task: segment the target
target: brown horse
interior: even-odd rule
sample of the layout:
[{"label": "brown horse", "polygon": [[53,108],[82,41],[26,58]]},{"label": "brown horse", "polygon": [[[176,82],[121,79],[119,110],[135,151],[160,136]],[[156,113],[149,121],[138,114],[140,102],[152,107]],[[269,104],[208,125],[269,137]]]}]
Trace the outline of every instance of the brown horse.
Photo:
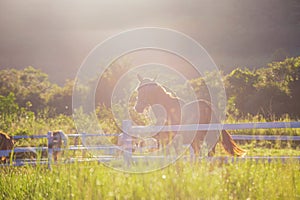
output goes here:
[{"label": "brown horse", "polygon": [[[0,132],[0,150],[12,150],[14,147],[14,140],[7,134],[1,131]],[[0,164],[1,163],[6,163],[9,158],[9,153],[8,156],[1,156]]]},{"label": "brown horse", "polygon": [[[192,124],[206,124],[218,122],[211,104],[208,102],[203,100],[199,100],[183,105],[183,101],[170,92],[165,88],[153,80],[147,78],[143,78],[138,75],[140,83],[137,89],[138,95],[135,110],[141,114],[147,107],[151,107],[157,120],[157,125],[169,125]],[[225,130],[221,130],[221,141],[224,148],[231,156],[242,156],[245,154],[245,150],[241,149],[233,140],[230,134]],[[197,131],[190,142],[196,156],[200,154],[200,150],[207,133],[207,131]],[[159,145],[167,144],[178,134],[174,132],[159,132],[153,137],[159,140]],[[214,155],[216,143],[214,143],[208,155]],[[200,113],[196,113],[197,109]]]}]

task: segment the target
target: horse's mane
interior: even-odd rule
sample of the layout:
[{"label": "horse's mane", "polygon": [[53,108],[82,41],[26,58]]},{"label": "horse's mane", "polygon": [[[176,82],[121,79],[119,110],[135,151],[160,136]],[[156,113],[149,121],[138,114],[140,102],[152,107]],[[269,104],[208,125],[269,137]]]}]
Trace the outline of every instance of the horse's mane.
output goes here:
[{"label": "horse's mane", "polygon": [[165,86],[158,84],[159,88],[160,86],[161,88],[164,92],[165,94],[172,98],[178,98],[178,97],[172,90]]},{"label": "horse's mane", "polygon": [[137,89],[138,90],[143,87],[149,85],[153,85],[157,86],[158,90],[156,89],[155,88],[156,92],[159,92],[158,96],[166,96],[171,99],[175,99],[183,103],[185,102],[179,98],[175,93],[174,91],[167,87],[158,83],[154,80],[153,80],[146,78],[147,79],[143,79]]},{"label": "horse's mane", "polygon": [[176,100],[181,104],[183,105],[185,104],[184,100],[183,100],[176,95],[176,93],[169,88],[165,86],[158,84],[157,84],[159,87],[162,93],[167,96],[171,99]]}]

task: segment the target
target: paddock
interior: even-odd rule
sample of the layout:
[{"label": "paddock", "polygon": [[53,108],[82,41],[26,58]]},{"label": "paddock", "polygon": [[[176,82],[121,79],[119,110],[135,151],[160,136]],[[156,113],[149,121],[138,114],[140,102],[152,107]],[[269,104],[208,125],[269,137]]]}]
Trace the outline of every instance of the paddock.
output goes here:
[{"label": "paddock", "polygon": [[[0,156],[7,156],[13,152],[47,152],[47,157],[34,160],[26,159],[18,159],[6,164],[1,164],[0,167],[11,166],[36,165],[47,165],[50,170],[52,165],[68,163],[97,161],[98,163],[110,162],[117,159],[121,160],[126,164],[136,160],[151,159],[155,160],[166,159],[162,156],[157,156],[137,155],[132,153],[133,146],[132,141],[133,139],[131,135],[155,132],[160,131],[184,131],[207,130],[219,130],[223,129],[228,130],[259,129],[275,129],[300,128],[300,122],[296,121],[292,122],[271,122],[249,123],[227,124],[192,124],[188,125],[158,126],[145,127],[143,126],[132,126],[132,122],[129,120],[124,120],[122,125],[123,133],[105,134],[82,133],[80,134],[65,134],[70,138],[80,138],[83,145],[69,145],[65,148],[51,148],[52,146],[53,137],[50,131],[48,133],[43,135],[13,136],[13,140],[24,139],[47,139],[47,145],[43,147],[15,147],[12,151],[8,150],[4,150],[0,151]],[[248,160],[257,162],[261,161],[265,162],[280,161],[284,162],[291,159],[300,161],[300,153],[296,156],[291,156],[287,155],[283,156],[254,156],[234,157],[227,156],[217,157],[201,157],[200,159],[211,161],[234,162],[240,162]],[[274,135],[232,135],[232,138],[236,141],[291,141],[300,142],[300,136]],[[123,146],[112,145],[86,145],[85,141],[89,138],[110,137],[118,137],[122,134],[126,137],[122,137]],[[53,151],[63,151],[72,152],[74,151],[101,152],[89,157],[68,157],[67,159],[56,162],[53,161]],[[190,147],[190,156],[183,156],[183,159],[189,160],[194,155]],[[118,156],[118,152],[123,151],[122,156]]]}]

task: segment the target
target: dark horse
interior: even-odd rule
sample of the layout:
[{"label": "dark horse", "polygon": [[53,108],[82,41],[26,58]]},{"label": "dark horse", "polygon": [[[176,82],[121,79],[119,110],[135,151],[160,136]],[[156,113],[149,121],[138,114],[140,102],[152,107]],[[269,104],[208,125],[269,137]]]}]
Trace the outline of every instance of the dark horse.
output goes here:
[{"label": "dark horse", "polygon": [[[5,133],[1,131],[0,132],[0,150],[12,150],[14,146],[14,139],[13,141],[12,137]],[[9,154],[5,155],[4,155],[0,157],[0,163],[7,163],[8,160],[10,156]]]},{"label": "dark horse", "polygon": [[[167,93],[167,89],[156,82],[154,78],[153,80],[147,78],[143,78],[138,75],[140,83],[137,89],[138,95],[136,104],[135,109],[138,113],[142,113],[147,107],[151,106],[153,111],[159,125],[180,125],[184,117],[185,121],[184,124],[190,124],[188,123],[199,124],[208,124],[212,122],[216,124],[217,120],[212,106],[209,102],[203,100],[199,100],[183,105],[183,101],[178,98],[171,91]],[[230,134],[225,130],[221,130],[221,141],[224,148],[230,155],[235,156],[242,156],[245,154],[245,150],[241,149],[233,140]],[[194,151],[195,155],[199,155],[201,147],[205,138],[207,131],[197,131],[197,132],[192,139],[191,144]],[[168,144],[177,134],[173,132],[158,132],[154,137],[159,140],[159,145]],[[216,142],[213,146],[208,154],[213,155],[215,151]],[[153,108],[158,105],[164,110],[164,113],[161,112],[162,109],[153,109]],[[200,114],[194,112],[198,110]],[[164,118],[161,122],[161,120],[163,114]]]},{"label": "dark horse", "polygon": [[[64,149],[67,145],[67,136],[61,130],[57,130],[52,132],[53,140],[51,144],[52,145],[51,147],[55,149],[58,148],[58,149],[62,148],[63,145]],[[12,151],[15,147],[15,142],[12,137],[8,135],[8,134],[1,131],[0,132],[0,150],[7,150]],[[22,152],[12,152],[13,154],[13,159],[36,159],[38,156],[36,151],[32,148],[28,148],[26,152],[20,151]],[[0,163],[3,164],[8,163],[10,156],[11,158],[11,153],[7,153],[1,156],[0,157]],[[54,149],[53,154],[53,158],[55,162],[56,160],[57,162],[60,151]],[[46,157],[47,156],[47,152],[42,152],[42,157]],[[18,147],[21,148],[23,147]],[[63,151],[62,154],[64,153]]]}]

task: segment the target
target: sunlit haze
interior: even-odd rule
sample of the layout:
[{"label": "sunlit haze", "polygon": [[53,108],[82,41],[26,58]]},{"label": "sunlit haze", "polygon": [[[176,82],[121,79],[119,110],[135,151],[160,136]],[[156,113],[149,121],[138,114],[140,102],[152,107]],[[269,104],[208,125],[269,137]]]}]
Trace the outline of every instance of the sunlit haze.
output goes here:
[{"label": "sunlit haze", "polygon": [[19,0],[1,0],[0,5],[0,25],[1,29],[0,42],[0,68],[14,68],[21,69],[30,66],[41,69],[49,75],[50,80],[62,84],[66,78],[73,79],[82,62],[89,52],[98,44],[112,35],[129,29],[138,27],[151,26],[175,29],[188,35],[204,46],[219,66],[226,71],[238,66],[259,67],[279,57],[300,55],[300,21],[299,8],[300,2],[291,0],[284,1],[280,0],[249,0],[245,1],[231,0],[220,1],[196,0],[187,1],[173,0],[160,1],[156,0],[128,1],[117,0],[109,1],[83,1],[59,0],[47,1],[29,0],[25,1]]}]

